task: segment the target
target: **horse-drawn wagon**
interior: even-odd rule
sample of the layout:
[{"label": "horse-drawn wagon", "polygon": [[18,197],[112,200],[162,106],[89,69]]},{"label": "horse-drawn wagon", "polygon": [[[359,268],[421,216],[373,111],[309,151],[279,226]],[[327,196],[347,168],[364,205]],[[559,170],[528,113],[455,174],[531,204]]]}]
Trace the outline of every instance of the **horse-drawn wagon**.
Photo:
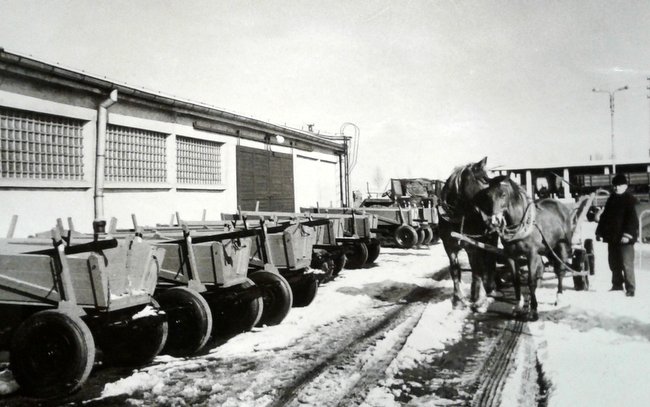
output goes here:
[{"label": "horse-drawn wagon", "polygon": [[[583,198],[572,208],[554,199],[531,200],[523,188],[506,176],[490,178],[485,170],[486,158],[456,169],[448,179],[442,191],[439,211],[441,236],[446,251],[450,259],[450,268],[454,284],[454,305],[466,303],[460,285],[460,267],[458,261],[458,251],[464,248],[467,252],[472,270],[472,283],[471,298],[473,307],[480,308],[487,302],[481,297],[482,285],[488,293],[495,289],[496,262],[499,258],[505,261],[513,282],[517,303],[516,310],[533,319],[537,317],[537,302],[535,294],[538,278],[542,276],[545,264],[542,255],[553,265],[558,281],[558,294],[563,290],[562,279],[567,275],[564,271],[569,270],[576,290],[588,289],[588,276],[594,273],[593,240],[581,238],[581,227],[593,202],[594,195]],[[520,267],[525,263],[528,268],[527,278],[530,300],[528,313],[523,311],[523,298],[521,294]]]},{"label": "horse-drawn wagon", "polygon": [[569,276],[573,278],[575,291],[589,290],[589,276],[595,272],[594,267],[593,239],[584,239],[581,233],[583,224],[594,199],[594,194],[583,197],[571,208],[555,199],[543,199],[535,201],[527,197],[523,189],[507,177],[497,177],[491,180],[487,188],[478,193],[474,203],[483,216],[488,226],[488,233],[496,233],[503,248],[499,248],[475,241],[459,233],[452,233],[453,236],[478,247],[495,253],[505,261],[512,276],[516,299],[519,300],[518,308],[522,306],[519,271],[524,263],[527,267],[527,276],[530,299],[530,317],[536,319],[537,302],[535,294],[537,280],[541,278],[547,264],[551,264],[558,281],[558,295],[563,292],[563,278]]},{"label": "horse-drawn wagon", "polygon": [[89,376],[95,361],[96,348],[101,349],[105,364],[137,366],[150,362],[161,350],[166,342],[168,331],[167,319],[152,296],[156,286],[158,268],[164,260],[165,252],[133,235],[121,241],[114,239],[95,239],[77,244],[65,243],[57,229],[52,229],[52,239],[4,239],[0,241],[0,348],[10,352],[10,368],[16,380],[26,394],[43,398],[64,396],[79,389]]}]

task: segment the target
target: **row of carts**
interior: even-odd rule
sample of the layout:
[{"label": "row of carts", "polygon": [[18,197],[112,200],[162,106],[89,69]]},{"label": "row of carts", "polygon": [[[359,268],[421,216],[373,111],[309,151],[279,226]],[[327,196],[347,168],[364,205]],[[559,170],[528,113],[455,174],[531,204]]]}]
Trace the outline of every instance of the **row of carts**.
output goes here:
[{"label": "row of carts", "polygon": [[359,268],[378,259],[381,245],[376,235],[377,217],[370,214],[346,213],[319,213],[305,209],[305,213],[249,212],[223,214],[219,220],[183,220],[177,213],[171,223],[140,227],[135,216],[130,229],[118,229],[115,218],[108,224],[95,221],[92,234],[77,233],[69,218],[67,227],[59,220],[56,227],[32,237],[0,239],[0,351],[8,351],[10,368],[23,393],[36,398],[62,397],[81,389],[96,363],[108,366],[144,366],[160,354],[184,357],[200,353],[217,339],[248,331],[257,326],[280,324],[293,307],[307,307],[316,296],[320,284],[335,277],[343,268]]}]

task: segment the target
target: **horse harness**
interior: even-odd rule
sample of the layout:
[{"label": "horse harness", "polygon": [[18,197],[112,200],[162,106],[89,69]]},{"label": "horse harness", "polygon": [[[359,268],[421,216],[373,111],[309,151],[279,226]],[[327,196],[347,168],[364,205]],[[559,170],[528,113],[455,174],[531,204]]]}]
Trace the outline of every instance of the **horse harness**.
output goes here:
[{"label": "horse harness", "polygon": [[[542,233],[535,221],[536,220],[537,206],[531,201],[528,203],[523,215],[522,220],[519,224],[508,226],[504,224],[497,232],[502,240],[508,243],[523,239],[529,236],[533,232],[533,227],[537,228],[540,233]],[[542,236],[544,238],[543,233]]]},{"label": "horse harness", "polygon": [[574,273],[580,273],[575,270],[571,266],[558,256],[548,242],[542,230],[536,222],[536,215],[538,207],[533,201],[529,201],[525,210],[522,221],[518,224],[509,226],[505,225],[501,228],[497,230],[499,237],[506,243],[511,243],[528,237],[532,232],[534,227],[540,234],[543,242],[549,251],[557,261],[559,261],[565,268]]}]

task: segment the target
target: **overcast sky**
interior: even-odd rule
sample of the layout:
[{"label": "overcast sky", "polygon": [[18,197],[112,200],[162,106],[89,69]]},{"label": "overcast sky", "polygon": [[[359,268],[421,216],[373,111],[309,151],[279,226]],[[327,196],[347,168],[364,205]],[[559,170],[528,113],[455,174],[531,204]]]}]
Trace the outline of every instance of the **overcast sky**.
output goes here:
[{"label": "overcast sky", "polygon": [[608,94],[591,92],[594,87],[611,90],[627,85],[630,89],[616,94],[615,136],[618,159],[649,160],[650,132],[647,78],[650,74],[650,2],[601,0],[567,1],[499,1],[481,0],[449,1],[293,1],[92,1],[0,0],[0,48],[106,77],[116,81],[207,104],[255,118],[302,129],[314,122],[316,131],[338,134],[343,123],[352,122],[360,128],[359,160],[352,174],[353,187],[365,190],[368,181],[372,190],[383,189],[391,177],[445,178],[453,167],[488,156],[488,165],[533,165],[582,161],[610,155],[610,115]]}]

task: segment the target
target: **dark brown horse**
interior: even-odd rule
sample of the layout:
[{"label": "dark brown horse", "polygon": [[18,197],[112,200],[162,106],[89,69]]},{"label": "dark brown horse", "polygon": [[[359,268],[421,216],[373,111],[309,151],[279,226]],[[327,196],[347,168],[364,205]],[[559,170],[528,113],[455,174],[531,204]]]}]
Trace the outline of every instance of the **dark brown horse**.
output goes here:
[{"label": "dark brown horse", "polygon": [[487,187],[490,179],[485,168],[487,156],[480,161],[456,168],[446,181],[441,191],[438,204],[440,237],[450,262],[450,272],[454,286],[454,291],[452,302],[454,308],[464,307],[468,304],[461,286],[461,269],[458,257],[460,251],[464,249],[467,253],[472,273],[471,294],[471,307],[475,310],[485,310],[488,301],[485,292],[490,293],[494,292],[494,274],[496,263],[495,255],[471,245],[466,244],[451,235],[452,232],[462,233],[484,243],[496,246],[497,238],[496,234],[486,235],[486,226],[480,212],[473,204],[474,198],[478,192]]},{"label": "dark brown horse", "polygon": [[[537,319],[537,301],[535,293],[538,279],[542,274],[544,265],[542,255],[552,262],[558,281],[557,293],[562,294],[562,279],[571,251],[572,234],[575,226],[575,214],[564,204],[554,199],[542,199],[535,202],[528,196],[523,188],[506,176],[492,178],[488,187],[478,194],[475,201],[478,207],[487,215],[486,220],[490,227],[499,234],[513,279],[517,305],[516,312],[532,320]],[[530,306],[528,312],[523,312],[523,299],[521,293],[521,280],[516,260],[525,256],[528,266],[528,284],[530,299]]]}]

